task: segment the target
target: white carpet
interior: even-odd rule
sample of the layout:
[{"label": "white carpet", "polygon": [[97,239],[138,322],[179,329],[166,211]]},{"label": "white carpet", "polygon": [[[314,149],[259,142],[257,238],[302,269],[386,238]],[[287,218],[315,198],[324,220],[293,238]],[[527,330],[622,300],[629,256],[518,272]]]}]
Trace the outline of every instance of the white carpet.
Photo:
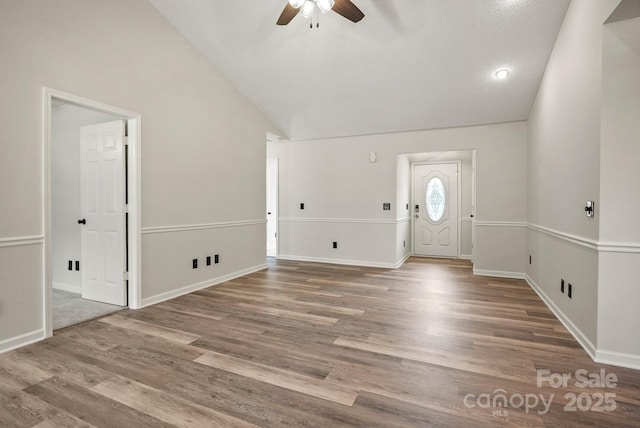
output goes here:
[{"label": "white carpet", "polygon": [[54,289],[52,295],[53,330],[66,327],[119,311],[126,308],[123,307],[82,299],[80,294],[77,294]]}]

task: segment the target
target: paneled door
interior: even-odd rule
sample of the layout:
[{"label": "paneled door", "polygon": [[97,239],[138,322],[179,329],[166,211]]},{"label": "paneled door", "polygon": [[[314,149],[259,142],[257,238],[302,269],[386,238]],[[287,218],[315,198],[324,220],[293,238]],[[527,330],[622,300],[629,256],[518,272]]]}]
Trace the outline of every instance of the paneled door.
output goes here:
[{"label": "paneled door", "polygon": [[115,121],[105,123],[81,127],[81,217],[78,221],[81,228],[81,258],[82,298],[123,306],[127,305],[127,294],[125,277],[126,263],[125,240],[125,170],[123,157],[125,125],[124,121]]},{"label": "paneled door", "polygon": [[413,166],[414,210],[414,254],[421,256],[458,257],[458,163],[444,163],[423,165],[417,164]]}]

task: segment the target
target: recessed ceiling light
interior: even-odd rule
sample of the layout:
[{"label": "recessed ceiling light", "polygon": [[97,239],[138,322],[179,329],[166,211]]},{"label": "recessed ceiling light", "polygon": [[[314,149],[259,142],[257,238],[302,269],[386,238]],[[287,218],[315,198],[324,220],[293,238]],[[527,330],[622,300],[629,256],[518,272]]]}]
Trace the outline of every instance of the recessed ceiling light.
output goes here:
[{"label": "recessed ceiling light", "polygon": [[509,75],[510,71],[507,69],[500,69],[495,72],[495,76],[496,78],[501,80],[506,79]]}]

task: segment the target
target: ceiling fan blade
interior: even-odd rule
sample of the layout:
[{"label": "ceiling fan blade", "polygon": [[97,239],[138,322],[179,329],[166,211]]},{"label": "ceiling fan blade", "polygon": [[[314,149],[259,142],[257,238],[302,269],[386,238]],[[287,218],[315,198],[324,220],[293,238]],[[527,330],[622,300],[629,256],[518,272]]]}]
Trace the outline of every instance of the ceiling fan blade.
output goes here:
[{"label": "ceiling fan blade", "polygon": [[334,11],[345,18],[355,23],[360,21],[365,16],[363,12],[349,0],[335,0],[335,3],[332,9]]},{"label": "ceiling fan blade", "polygon": [[300,9],[299,8],[297,9],[293,7],[287,2],[287,3],[280,16],[276,24],[279,25],[286,25],[298,14]]}]

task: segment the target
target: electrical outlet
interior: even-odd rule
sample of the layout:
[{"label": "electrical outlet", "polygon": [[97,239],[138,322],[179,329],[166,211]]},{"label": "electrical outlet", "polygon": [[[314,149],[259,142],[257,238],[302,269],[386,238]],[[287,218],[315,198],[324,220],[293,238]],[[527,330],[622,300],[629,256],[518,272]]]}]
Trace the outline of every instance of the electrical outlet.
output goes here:
[{"label": "electrical outlet", "polygon": [[217,264],[219,263],[219,255],[216,254],[214,257],[214,263]]},{"label": "electrical outlet", "polygon": [[564,279],[561,279],[560,288],[561,291],[564,295],[565,291],[565,283]]},{"label": "electrical outlet", "polygon": [[79,261],[75,261],[75,270],[78,271],[80,270],[80,263]]},{"label": "electrical outlet", "polygon": [[335,249],[339,248],[338,247],[337,241],[333,241],[333,248]]},{"label": "electrical outlet", "polygon": [[383,203],[383,210],[391,210],[391,203]]},{"label": "electrical outlet", "polygon": [[74,261],[70,260],[68,262],[68,270],[71,271],[73,270],[73,262]]},{"label": "electrical outlet", "polygon": [[304,203],[300,203],[300,210],[304,210],[305,208],[304,207]]},{"label": "electrical outlet", "polygon": [[207,256],[206,259],[206,265],[209,266],[211,265],[211,256]]},{"label": "electrical outlet", "polygon": [[572,298],[572,287],[573,287],[571,283],[568,283],[568,292],[567,294],[570,299]]},{"label": "electrical outlet", "polygon": [[406,240],[403,240],[403,247],[406,247]]},{"label": "electrical outlet", "polygon": [[533,256],[529,255],[529,263],[531,266],[532,262],[532,257]]},{"label": "electrical outlet", "polygon": [[197,269],[198,267],[198,259],[193,259],[192,262],[192,267],[193,269]]},{"label": "electrical outlet", "polygon": [[407,202],[406,206],[406,210],[409,210],[409,205]]}]

